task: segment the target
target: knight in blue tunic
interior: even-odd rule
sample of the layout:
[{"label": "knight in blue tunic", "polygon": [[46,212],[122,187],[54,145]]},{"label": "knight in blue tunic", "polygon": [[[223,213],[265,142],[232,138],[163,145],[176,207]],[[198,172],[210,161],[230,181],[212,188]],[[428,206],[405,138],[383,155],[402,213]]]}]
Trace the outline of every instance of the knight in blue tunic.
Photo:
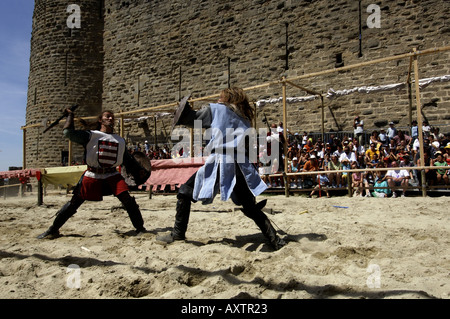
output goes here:
[{"label": "knight in blue tunic", "polygon": [[195,112],[185,99],[183,106],[181,102],[174,120],[174,125],[184,125],[188,127],[194,127],[194,121],[201,121],[202,127],[210,131],[210,140],[205,149],[210,153],[205,163],[186,183],[181,186],[177,195],[177,202],[174,228],[169,237],[162,240],[169,242],[176,240],[184,240],[190,216],[191,202],[200,201],[205,204],[211,203],[216,195],[220,192],[221,200],[225,201],[231,198],[236,205],[242,206],[243,213],[255,222],[274,249],[279,249],[285,245],[284,240],[280,238],[262,209],[266,205],[266,200],[256,204],[256,197],[264,191],[267,187],[260,177],[256,167],[249,159],[248,133],[251,129],[251,122],[254,115],[247,96],[241,88],[230,88],[222,91],[218,103],[212,103]]}]

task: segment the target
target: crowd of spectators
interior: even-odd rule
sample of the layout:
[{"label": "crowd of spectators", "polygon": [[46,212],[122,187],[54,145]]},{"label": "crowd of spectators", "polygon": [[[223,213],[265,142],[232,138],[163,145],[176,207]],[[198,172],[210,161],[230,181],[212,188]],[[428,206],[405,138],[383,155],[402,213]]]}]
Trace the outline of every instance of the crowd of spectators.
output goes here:
[{"label": "crowd of spectators", "polygon": [[[288,175],[287,180],[290,188],[313,188],[310,196],[314,194],[318,185],[328,188],[336,188],[347,187],[350,182],[356,196],[397,197],[400,189],[404,197],[408,186],[418,186],[422,184],[420,171],[412,169],[402,169],[403,167],[426,166],[450,166],[450,133],[442,134],[438,127],[430,127],[427,122],[423,122],[424,162],[421,166],[417,122],[413,120],[412,127],[408,130],[401,130],[396,128],[394,122],[390,122],[388,129],[373,130],[365,146],[359,130],[340,137],[336,133],[327,134],[326,141],[305,132],[301,134],[288,132],[287,150],[286,154],[287,166],[287,173],[293,173],[313,171],[321,171],[325,173],[306,175]],[[284,169],[283,163],[276,168],[259,163],[260,169],[260,174],[269,187],[284,187],[284,181],[282,177],[269,175],[282,173]],[[425,169],[426,185],[449,185],[449,169]],[[376,167],[377,171],[354,172],[348,175],[344,170],[353,169],[364,169]],[[276,131],[281,135],[284,129],[279,124]],[[383,168],[398,168],[398,170],[379,170]],[[363,121],[356,118],[354,123]],[[359,128],[364,124],[359,123]],[[284,156],[281,161],[285,160]]]},{"label": "crowd of spectators", "polygon": [[128,151],[132,154],[135,152],[141,152],[145,154],[150,160],[155,160],[168,159],[172,158],[172,153],[170,148],[169,145],[165,144],[161,147],[157,145],[150,145],[146,139],[143,144],[137,143],[133,145],[128,146]]},{"label": "crowd of spectators", "polygon": [[[321,136],[306,133],[297,133],[287,132],[287,139],[285,143],[283,123],[273,124],[267,138],[268,143],[265,147],[270,147],[270,143],[279,143],[279,157],[274,159],[267,164],[263,157],[268,155],[267,149],[258,149],[258,155],[259,174],[270,188],[285,188],[284,180],[281,175],[284,171],[284,161],[287,160],[287,173],[312,172],[318,172],[313,174],[287,175],[287,180],[290,188],[311,189],[310,196],[314,195],[320,186],[329,197],[328,189],[348,188],[350,182],[355,196],[397,197],[400,189],[401,197],[405,195],[408,186],[422,186],[421,172],[413,169],[401,169],[405,167],[426,166],[450,166],[450,137],[450,133],[442,134],[438,127],[430,127],[427,122],[423,122],[424,164],[420,163],[420,154],[417,122],[413,120],[412,127],[408,130],[397,129],[394,122],[389,122],[387,129],[371,130],[367,143],[363,137],[363,121],[356,117],[354,123],[355,131],[346,135],[341,132],[329,132],[323,141]],[[191,156],[188,147],[180,149],[174,155],[172,149],[166,144],[162,146],[151,145],[146,141],[128,147],[129,152],[143,152],[151,160],[167,159]],[[427,185],[449,185],[450,167],[449,168],[425,169],[425,181]],[[377,168],[378,170],[346,173],[350,169],[367,169]],[[381,170],[385,168],[398,168],[398,170]],[[287,147],[285,158],[283,146]]]}]

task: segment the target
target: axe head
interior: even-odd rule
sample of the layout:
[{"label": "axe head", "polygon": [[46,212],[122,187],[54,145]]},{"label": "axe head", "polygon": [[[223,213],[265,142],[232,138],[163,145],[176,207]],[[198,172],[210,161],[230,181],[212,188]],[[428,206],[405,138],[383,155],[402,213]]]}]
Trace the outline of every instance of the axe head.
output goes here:
[{"label": "axe head", "polygon": [[190,98],[190,94],[186,96],[180,101],[180,102],[178,107],[174,114],[174,117],[172,125],[172,132],[174,128],[174,127],[178,125],[179,125],[180,119],[182,119],[191,109],[188,99]]}]

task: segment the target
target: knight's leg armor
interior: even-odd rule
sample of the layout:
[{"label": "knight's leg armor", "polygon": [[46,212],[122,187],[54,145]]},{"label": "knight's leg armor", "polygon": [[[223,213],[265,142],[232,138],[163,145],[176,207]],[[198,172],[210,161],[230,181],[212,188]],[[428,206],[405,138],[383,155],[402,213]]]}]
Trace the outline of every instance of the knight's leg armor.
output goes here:
[{"label": "knight's leg armor", "polygon": [[76,213],[78,209],[84,201],[84,200],[77,195],[74,195],[71,200],[64,205],[57,213],[55,219],[53,223],[48,230],[38,236],[37,238],[40,239],[48,237],[55,237],[59,236],[59,230],[67,221],[71,217]]}]

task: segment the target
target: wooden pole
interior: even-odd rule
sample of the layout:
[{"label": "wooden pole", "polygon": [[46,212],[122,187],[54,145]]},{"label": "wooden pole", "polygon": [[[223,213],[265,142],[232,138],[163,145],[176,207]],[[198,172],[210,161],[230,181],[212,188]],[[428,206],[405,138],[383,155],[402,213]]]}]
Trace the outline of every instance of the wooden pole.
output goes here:
[{"label": "wooden pole", "polygon": [[413,57],[410,57],[409,64],[408,74],[406,84],[407,82],[408,92],[409,110],[409,122],[410,128],[412,125],[412,92],[411,75],[413,63]]},{"label": "wooden pole", "polygon": [[[424,146],[423,142],[422,115],[420,95],[419,78],[418,60],[418,56],[416,55],[413,57],[414,61],[414,72],[415,82],[416,104],[417,108],[418,128],[419,141],[420,161],[422,166],[426,165],[424,164]],[[422,187],[422,193],[423,197],[426,197],[426,186],[425,171],[421,169]],[[414,48],[413,51],[416,52],[416,48]]]},{"label": "wooden pole", "polygon": [[154,138],[155,150],[157,146],[157,125],[156,116],[153,117],[154,121]]},{"label": "wooden pole", "polygon": [[120,117],[120,135],[123,139],[125,135],[124,132],[124,117],[122,114]]},{"label": "wooden pole", "polygon": [[69,150],[68,151],[68,166],[72,166],[73,154],[73,147],[72,142],[69,138],[68,146]]},{"label": "wooden pole", "polygon": [[322,94],[320,97],[321,99],[321,121],[322,125],[321,127],[322,141],[325,142],[325,140],[324,136],[325,132],[324,119],[325,119],[324,112],[324,102]]},{"label": "wooden pole", "polygon": [[[194,144],[194,130],[193,128],[189,128],[190,132],[190,156],[192,159],[195,155],[194,148],[195,147]],[[193,103],[191,103],[192,108],[193,107]]]},{"label": "wooden pole", "polygon": [[38,197],[38,206],[41,206],[43,203],[43,184],[40,178],[38,181],[38,195],[37,193]]},{"label": "wooden pole", "polygon": [[[283,166],[284,164],[284,173],[287,173],[288,164],[287,155],[287,112],[286,97],[287,99],[286,84],[285,79],[283,76],[282,89],[282,93],[283,115],[283,130],[284,144],[283,142],[284,161]],[[286,197],[289,197],[289,186],[286,178],[285,181],[285,193]]]},{"label": "wooden pole", "polygon": [[313,95],[317,95],[322,96],[322,94],[313,90],[307,88],[296,84],[291,81],[287,80],[284,81],[289,84],[306,92]]},{"label": "wooden pole", "polygon": [[23,169],[26,169],[26,129],[23,129]]},{"label": "wooden pole", "polygon": [[450,50],[450,46],[444,46],[444,47],[429,49],[421,51],[410,52],[408,53],[386,57],[365,62],[358,63],[353,65],[345,66],[338,68],[330,69],[306,74],[295,77],[288,79],[291,81],[314,77],[344,71],[349,70],[380,63],[409,58],[411,57],[415,57],[423,55],[432,54],[442,52]]}]

